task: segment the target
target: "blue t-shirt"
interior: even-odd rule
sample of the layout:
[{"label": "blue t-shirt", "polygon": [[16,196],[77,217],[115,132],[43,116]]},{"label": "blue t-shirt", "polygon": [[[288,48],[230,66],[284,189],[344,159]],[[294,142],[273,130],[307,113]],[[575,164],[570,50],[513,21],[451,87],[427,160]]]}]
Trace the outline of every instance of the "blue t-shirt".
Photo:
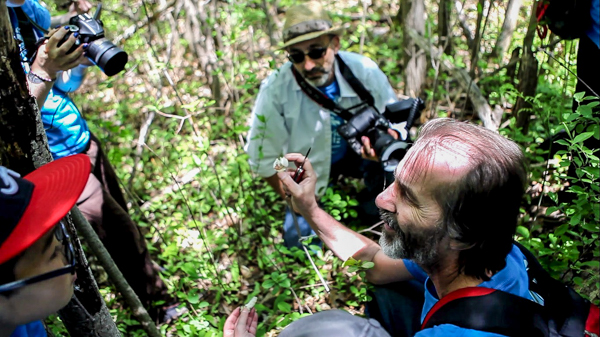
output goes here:
[{"label": "blue t-shirt", "polygon": [[[514,246],[506,258],[506,266],[488,281],[483,282],[478,286],[500,290],[532,300],[533,298],[529,290],[529,280],[526,268],[526,259],[518,247]],[[438,302],[437,293],[432,282],[424,271],[416,264],[412,261],[408,260],[403,260],[408,270],[415,279],[425,284],[425,299],[421,316],[421,323],[433,306]],[[467,329],[448,324],[443,324],[418,332],[414,337],[450,336],[483,337],[496,337],[502,335],[481,331]]]},{"label": "blue t-shirt", "polygon": [[587,31],[587,35],[600,49],[600,0],[592,0],[590,14],[592,17],[592,23],[591,28]]},{"label": "blue t-shirt", "polygon": [[19,326],[9,337],[47,337],[45,329],[41,321],[36,321],[23,325]]},{"label": "blue t-shirt", "polygon": [[[346,121],[334,113],[330,113],[332,137],[331,140],[332,151],[331,158],[331,162],[332,164],[342,159],[346,153],[347,147],[347,141],[339,135],[337,130],[339,126],[343,124]],[[328,97],[336,103],[340,96],[340,89],[337,80],[334,80],[334,82],[327,86],[317,88],[324,93]]]},{"label": "blue t-shirt", "polygon": [[[84,152],[88,145],[90,138],[90,134],[89,129],[79,110],[65,92],[59,89],[55,85],[50,91],[41,109],[42,120],[46,133],[51,153],[55,159]],[[44,29],[50,28],[50,15],[47,9],[43,7],[35,0],[26,0],[21,8],[27,16],[33,20]],[[11,23],[15,32],[15,38],[19,39],[21,34],[18,24],[16,14],[12,8],[10,14]],[[21,44],[22,53],[20,54],[24,57],[24,45]],[[41,36],[38,30],[34,29],[38,37]]]},{"label": "blue t-shirt", "polygon": [[54,159],[58,159],[67,156],[84,152],[90,140],[90,132],[86,122],[82,117],[78,109],[66,93],[54,86],[50,91],[41,110],[42,120],[47,137],[50,149]]}]

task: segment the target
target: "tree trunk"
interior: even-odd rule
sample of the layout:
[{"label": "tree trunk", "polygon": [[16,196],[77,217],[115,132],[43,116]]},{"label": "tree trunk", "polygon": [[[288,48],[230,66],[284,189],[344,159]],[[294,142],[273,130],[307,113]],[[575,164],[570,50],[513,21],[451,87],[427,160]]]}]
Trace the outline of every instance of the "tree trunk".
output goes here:
[{"label": "tree trunk", "polygon": [[73,218],[73,222],[80,233],[86,238],[86,242],[105,270],[117,289],[125,299],[126,303],[131,307],[134,316],[140,323],[150,337],[160,337],[160,334],[150,316],[133,290],[129,285],[95,232],[92,227],[76,206],[70,211]]},{"label": "tree trunk", "polygon": [[444,48],[444,53],[448,55],[452,55],[452,30],[450,24],[450,20],[452,4],[452,0],[440,0],[438,8],[438,27],[439,45]]},{"label": "tree trunk", "polygon": [[538,79],[538,63],[532,50],[537,24],[536,11],[536,1],[532,6],[531,14],[526,35],[524,39],[522,54],[518,75],[519,84],[518,89],[522,95],[516,101],[514,110],[517,117],[516,126],[522,128],[523,134],[527,134],[528,130],[529,122],[532,111],[532,105],[522,97],[531,97],[535,95]]},{"label": "tree trunk", "polygon": [[482,32],[482,24],[484,15],[486,0],[479,0],[477,8],[477,20],[474,40],[471,49],[471,64],[470,77],[475,79],[475,70],[477,69],[477,65],[479,57],[479,53],[480,49]]},{"label": "tree trunk", "polygon": [[52,160],[42,122],[39,116],[36,101],[29,93],[25,76],[21,64],[17,45],[12,34],[12,28],[5,0],[0,0],[0,83],[3,83],[0,87],[0,165],[6,166],[24,175],[34,170],[38,167]]},{"label": "tree trunk", "polygon": [[443,52],[435,46],[427,47],[431,44],[424,37],[413,30],[407,30],[414,42],[420,46],[428,55],[433,60],[440,63],[442,70],[448,72],[453,79],[457,80],[463,89],[469,92],[469,98],[479,118],[485,127],[491,130],[497,131],[502,117],[503,111],[501,107],[497,106],[492,109],[476,84],[465,69],[456,67],[452,62],[447,59],[442,59]]},{"label": "tree trunk", "polygon": [[521,48],[522,47],[517,47],[512,51],[511,56],[509,63],[509,64],[513,64],[507,67],[506,75],[511,81],[514,85],[514,80],[517,73],[517,65],[520,58]]},{"label": "tree trunk", "polygon": [[413,30],[419,34],[424,36],[425,28],[425,11],[424,0],[401,0],[400,10],[402,19],[403,37],[403,45],[405,72],[405,87],[404,94],[415,98],[420,95],[426,76],[427,59],[424,51],[419,48],[412,39],[408,31]]},{"label": "tree trunk", "polygon": [[464,7],[466,0],[465,0],[461,3],[459,0],[455,0],[455,5],[457,13],[457,18],[460,26],[466,39],[467,45],[470,48],[472,48],[474,42],[473,39],[473,35],[470,29],[468,24],[466,15],[464,13]]},{"label": "tree trunk", "polygon": [[508,49],[510,45],[513,33],[515,29],[519,15],[519,11],[522,4],[522,0],[509,0],[508,3],[502,28],[500,33],[497,39],[496,44],[491,56],[494,57],[498,57],[502,58]]}]

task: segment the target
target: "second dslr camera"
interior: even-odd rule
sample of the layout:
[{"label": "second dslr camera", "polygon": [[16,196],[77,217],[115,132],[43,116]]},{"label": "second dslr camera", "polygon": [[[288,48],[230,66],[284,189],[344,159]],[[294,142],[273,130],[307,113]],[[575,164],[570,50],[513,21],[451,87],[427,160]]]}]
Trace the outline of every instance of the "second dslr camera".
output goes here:
[{"label": "second dslr camera", "polygon": [[400,161],[401,161],[411,144],[410,139],[395,139],[386,132],[391,125],[390,121],[394,123],[406,122],[406,129],[408,132],[419,112],[423,110],[424,104],[420,98],[409,98],[386,106],[385,112],[381,115],[373,106],[367,106],[358,112],[346,123],[338,127],[338,132],[348,143],[355,152],[360,156],[362,147],[361,136],[368,136],[377,156],[379,157],[383,169],[388,172],[393,172]]},{"label": "second dslr camera", "polygon": [[75,16],[70,19],[69,25],[65,26],[69,31],[59,44],[59,46],[63,43],[74,33],[78,32],[77,40],[73,46],[68,52],[69,54],[82,44],[87,43],[89,45],[85,52],[85,56],[87,57],[95,64],[108,76],[112,76],[120,72],[124,69],[128,59],[127,53],[120,48],[116,46],[110,41],[106,39],[102,21],[99,19],[101,11],[101,5],[99,4],[94,15],[83,14]]}]

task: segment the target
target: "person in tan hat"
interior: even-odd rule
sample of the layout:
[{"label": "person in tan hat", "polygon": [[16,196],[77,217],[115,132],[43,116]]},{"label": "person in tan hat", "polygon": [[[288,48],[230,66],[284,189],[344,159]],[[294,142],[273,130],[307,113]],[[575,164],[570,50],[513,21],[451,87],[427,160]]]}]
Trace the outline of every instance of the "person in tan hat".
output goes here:
[{"label": "person in tan hat", "polygon": [[[367,137],[363,137],[362,158],[349,148],[348,143],[338,133],[337,128],[361,109],[354,107],[368,101],[379,111],[383,112],[388,104],[395,102],[397,98],[386,76],[371,59],[357,54],[340,50],[343,27],[335,26],[320,2],[310,1],[288,8],[283,29],[283,43],[278,49],[286,52],[289,60],[262,83],[252,114],[252,122],[246,147],[252,169],[265,179],[274,190],[285,198],[281,183],[277,178],[273,163],[282,154],[293,152],[306,153],[311,148],[310,158],[318,177],[316,198],[323,196],[331,178],[334,183],[340,175],[364,178],[366,187],[358,198],[361,205],[366,205],[364,213],[378,219],[377,209],[374,205],[375,196],[384,186],[384,174]],[[284,239],[286,247],[299,246],[299,239],[292,215],[292,210],[287,209],[284,224]],[[298,223],[303,237],[314,233],[304,219],[298,215]],[[389,129],[389,133],[396,139],[400,132]]]}]

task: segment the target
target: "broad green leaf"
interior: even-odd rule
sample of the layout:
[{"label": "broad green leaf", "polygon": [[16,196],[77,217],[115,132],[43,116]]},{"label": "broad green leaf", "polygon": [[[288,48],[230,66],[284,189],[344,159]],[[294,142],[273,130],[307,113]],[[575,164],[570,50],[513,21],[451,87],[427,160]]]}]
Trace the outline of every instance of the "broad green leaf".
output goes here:
[{"label": "broad green leaf", "polygon": [[574,145],[576,143],[580,143],[586,140],[594,135],[594,132],[586,132],[576,136],[573,141]]},{"label": "broad green leaf", "polygon": [[529,230],[526,227],[522,226],[518,226],[516,230],[517,233],[524,238],[527,239],[529,238],[530,234]]},{"label": "broad green leaf", "polygon": [[362,266],[362,268],[366,269],[370,269],[374,267],[374,263],[369,261],[365,261],[367,262],[363,262],[361,266]]},{"label": "broad green leaf", "polygon": [[287,313],[291,312],[291,305],[285,302],[279,302],[277,306],[280,311]]},{"label": "broad green leaf", "polygon": [[189,303],[194,304],[198,303],[200,298],[199,294],[194,294],[196,295],[188,295],[187,300]]},{"label": "broad green leaf", "polygon": [[354,257],[349,257],[342,265],[342,267],[353,266],[357,264],[358,262],[359,261],[353,258]]}]

